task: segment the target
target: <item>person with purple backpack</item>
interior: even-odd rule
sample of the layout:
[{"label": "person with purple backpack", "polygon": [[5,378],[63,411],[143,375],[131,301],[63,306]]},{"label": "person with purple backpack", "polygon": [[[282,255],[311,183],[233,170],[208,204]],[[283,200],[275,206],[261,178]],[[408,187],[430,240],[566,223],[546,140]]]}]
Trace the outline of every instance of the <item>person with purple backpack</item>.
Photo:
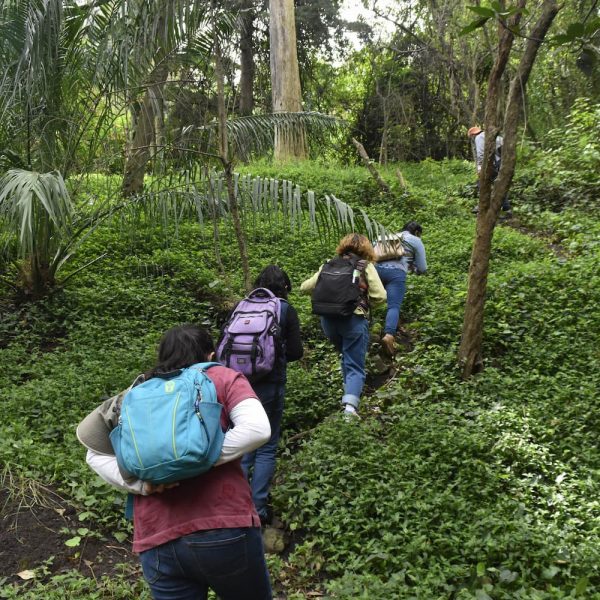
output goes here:
[{"label": "person with purple backpack", "polygon": [[271,437],[267,443],[243,457],[242,468],[250,482],[254,504],[263,526],[271,523],[272,513],[268,503],[269,492],[276,465],[276,454],[281,430],[287,374],[287,363],[300,359],[303,355],[299,318],[296,310],[287,300],[292,284],[286,272],[277,265],[269,265],[263,269],[254,282],[255,289],[234,308],[226,324],[217,349],[217,357],[224,365],[244,373],[250,381],[253,389],[263,405],[271,426]]}]

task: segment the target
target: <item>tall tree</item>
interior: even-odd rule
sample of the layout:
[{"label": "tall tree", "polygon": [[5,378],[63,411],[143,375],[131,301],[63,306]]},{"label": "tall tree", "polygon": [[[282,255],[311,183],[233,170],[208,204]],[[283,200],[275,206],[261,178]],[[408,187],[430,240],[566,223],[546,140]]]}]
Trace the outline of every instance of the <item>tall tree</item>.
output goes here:
[{"label": "tall tree", "polygon": [[254,73],[255,75],[253,38],[254,28],[254,9],[253,0],[240,0],[240,10],[239,14],[240,32],[240,72],[239,95],[239,111],[242,116],[251,115],[254,108]]},{"label": "tall tree", "polygon": [[[501,98],[502,80],[510,58],[515,36],[528,0],[519,0],[512,10],[498,12],[492,9],[488,17],[497,21],[499,30],[499,42],[493,67],[489,77],[484,126],[486,134],[483,166],[480,175],[479,209],[476,228],[476,235],[471,256],[468,286],[461,341],[458,356],[465,379],[482,369],[482,348],[485,299],[493,234],[503,199],[509,189],[514,173],[516,162],[516,150],[518,127],[526,85],[540,47],[552,23],[560,8],[555,0],[544,0],[537,20],[525,37],[526,43],[515,73],[511,80],[507,98]],[[504,141],[502,155],[502,163],[498,177],[492,183],[493,161],[496,137],[500,130],[500,106],[505,103],[503,125]]]},{"label": "tall tree", "polygon": [[131,141],[127,149],[122,188],[123,196],[131,196],[142,192],[146,166],[151,157],[152,147],[156,145],[156,121],[161,117],[163,109],[162,103],[164,87],[169,74],[170,64],[169,56],[170,52],[167,32],[173,25],[172,4],[168,2],[160,3],[161,8],[156,26],[157,42],[155,64],[146,82],[144,94],[140,102],[134,104],[131,112],[134,122]]},{"label": "tall tree", "polygon": [[[294,5],[293,0],[270,0],[270,61],[272,88],[272,104],[274,113],[293,113],[302,111],[302,100],[297,51]],[[287,160],[293,158],[303,159],[307,157],[307,147],[305,131],[301,128],[290,128],[279,124],[275,130],[274,156],[276,160]]]}]

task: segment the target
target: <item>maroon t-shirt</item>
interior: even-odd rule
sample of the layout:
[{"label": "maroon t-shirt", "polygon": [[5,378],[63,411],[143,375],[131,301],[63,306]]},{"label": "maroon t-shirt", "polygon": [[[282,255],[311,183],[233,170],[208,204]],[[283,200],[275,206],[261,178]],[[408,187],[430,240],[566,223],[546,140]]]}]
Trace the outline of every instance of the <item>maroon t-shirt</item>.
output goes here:
[{"label": "maroon t-shirt", "polygon": [[[147,496],[136,495],[134,501],[134,532],[133,551],[139,553],[191,533],[201,530],[243,527],[260,527],[260,521],[253,504],[250,488],[241,468],[240,459],[213,468],[199,476],[181,481],[177,487]],[[240,401],[257,396],[243,375],[225,367],[216,366],[210,368],[208,373],[216,388],[218,400],[223,406],[222,424],[225,429],[229,424],[229,413]]]}]

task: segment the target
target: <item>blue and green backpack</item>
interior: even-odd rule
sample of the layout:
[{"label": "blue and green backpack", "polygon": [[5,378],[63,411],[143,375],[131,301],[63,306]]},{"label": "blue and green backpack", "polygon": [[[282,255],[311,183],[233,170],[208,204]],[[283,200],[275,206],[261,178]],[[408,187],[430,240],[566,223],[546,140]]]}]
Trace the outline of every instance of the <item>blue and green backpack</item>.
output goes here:
[{"label": "blue and green backpack", "polygon": [[196,476],[210,469],[219,457],[223,445],[224,433],[221,426],[222,405],[218,402],[215,387],[206,372],[208,368],[219,363],[207,362],[193,365],[187,368],[154,377],[138,385],[133,385],[125,395],[122,402],[118,424],[109,435],[120,468],[127,473],[154,484],[165,484]]}]

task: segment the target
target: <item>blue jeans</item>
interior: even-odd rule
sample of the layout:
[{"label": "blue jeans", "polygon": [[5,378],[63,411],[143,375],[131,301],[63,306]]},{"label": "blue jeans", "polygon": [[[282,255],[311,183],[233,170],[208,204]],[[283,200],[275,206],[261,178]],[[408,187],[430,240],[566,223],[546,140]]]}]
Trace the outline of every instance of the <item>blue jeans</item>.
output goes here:
[{"label": "blue jeans", "polygon": [[154,600],[206,600],[209,588],[213,590],[221,600],[272,600],[271,588],[263,550],[261,532],[260,528],[228,528],[195,532],[141,553],[140,558],[144,576],[150,587]]},{"label": "blue jeans", "polygon": [[242,468],[247,478],[249,478],[255,507],[261,519],[267,518],[267,508],[268,496],[272,479],[275,471],[276,461],[276,455],[281,429],[281,424],[284,406],[285,383],[281,382],[259,382],[252,386],[262,404],[269,419],[271,430],[271,436],[268,442],[256,450],[245,455],[242,460]]},{"label": "blue jeans", "polygon": [[344,395],[341,400],[342,404],[350,404],[357,409],[366,377],[365,362],[369,339],[368,320],[363,316],[354,314],[349,318],[321,317],[321,322],[324,333],[342,355],[341,366],[344,385]]},{"label": "blue jeans", "polygon": [[406,290],[406,272],[403,268],[384,267],[376,264],[377,272],[385,288],[387,295],[387,308],[384,331],[384,334],[390,334],[395,335],[399,319],[401,307]]}]

